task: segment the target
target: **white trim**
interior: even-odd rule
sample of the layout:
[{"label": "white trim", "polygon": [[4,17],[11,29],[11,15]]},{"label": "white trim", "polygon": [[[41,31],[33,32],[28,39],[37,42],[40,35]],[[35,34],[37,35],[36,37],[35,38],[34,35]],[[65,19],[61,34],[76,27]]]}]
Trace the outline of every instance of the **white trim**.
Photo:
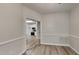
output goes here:
[{"label": "white trim", "polygon": [[52,45],[61,46],[71,46],[69,44],[57,43],[43,43],[41,42],[40,44]]},{"label": "white trim", "polygon": [[69,47],[73,50],[78,54],[79,54],[79,52],[70,45]]},{"label": "white trim", "polygon": [[[69,47],[73,50],[78,54],[79,54],[79,52],[74,48],[70,45]],[[79,38],[79,36],[71,34],[70,37]],[[72,39],[71,38],[71,40],[72,40]]]},{"label": "white trim", "polygon": [[75,35],[71,35],[73,34],[69,35],[72,37],[79,38],[79,36]]},{"label": "white trim", "polygon": [[24,52],[25,54],[27,49],[25,49],[20,53],[19,54],[19,55],[23,55]]},{"label": "white trim", "polygon": [[25,36],[21,36],[23,37],[20,37],[13,39],[7,41],[1,42],[0,41],[0,45],[6,44],[12,42],[16,40],[19,40],[25,38]]}]

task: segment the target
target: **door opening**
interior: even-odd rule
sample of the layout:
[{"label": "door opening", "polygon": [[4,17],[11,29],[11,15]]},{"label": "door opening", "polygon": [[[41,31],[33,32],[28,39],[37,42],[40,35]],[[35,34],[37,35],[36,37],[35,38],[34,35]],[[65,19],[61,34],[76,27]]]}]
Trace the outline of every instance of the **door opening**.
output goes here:
[{"label": "door opening", "polygon": [[27,47],[28,49],[32,48],[37,45],[40,44],[40,21],[35,21],[37,20],[27,18],[26,23],[26,30],[27,42]]}]

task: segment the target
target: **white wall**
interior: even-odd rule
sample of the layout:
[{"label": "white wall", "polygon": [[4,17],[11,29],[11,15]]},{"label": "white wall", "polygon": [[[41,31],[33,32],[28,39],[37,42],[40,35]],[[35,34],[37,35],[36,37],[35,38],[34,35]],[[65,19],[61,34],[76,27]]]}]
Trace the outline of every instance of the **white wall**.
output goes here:
[{"label": "white wall", "polygon": [[[23,22],[22,19],[23,21],[22,16],[22,5],[20,4],[10,4],[4,3],[6,4],[0,4],[0,54],[19,54],[24,51],[25,47],[25,39],[24,38],[20,38],[24,36],[23,33],[23,29],[22,31],[23,27],[22,29],[23,24],[22,26]],[[16,40],[17,39],[19,40]]]},{"label": "white wall", "polygon": [[37,12],[33,10],[28,8],[29,7],[23,6],[23,16],[24,20],[28,20],[25,18],[29,18],[34,19],[40,21],[41,19],[41,15]]},{"label": "white wall", "polygon": [[79,5],[73,9],[70,14],[71,18],[70,16],[71,20],[70,18],[70,35],[71,33],[70,39],[70,43],[71,47],[77,51],[79,54]]},{"label": "white wall", "polygon": [[43,15],[43,19],[41,21],[42,23],[41,27],[42,25],[42,33],[41,31],[42,35],[40,36],[42,36],[41,43],[50,44],[58,44],[62,45],[65,44],[69,44],[67,42],[69,31],[69,14],[65,12],[57,12],[59,13],[55,13]]}]

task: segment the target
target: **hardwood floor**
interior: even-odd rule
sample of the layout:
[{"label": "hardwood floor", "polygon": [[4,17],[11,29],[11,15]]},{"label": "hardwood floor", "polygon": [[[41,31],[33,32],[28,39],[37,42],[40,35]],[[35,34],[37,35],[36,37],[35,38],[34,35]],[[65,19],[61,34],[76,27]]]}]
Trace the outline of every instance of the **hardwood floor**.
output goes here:
[{"label": "hardwood floor", "polygon": [[37,37],[32,37],[32,39],[30,41],[28,38],[27,45],[26,43],[28,50],[27,48],[26,55],[76,55],[78,54],[74,52],[71,48],[64,46],[60,46],[50,45],[46,45],[40,44],[40,40],[38,39],[35,38]]},{"label": "hardwood floor", "polygon": [[71,48],[62,46],[58,46],[46,45],[36,45],[36,46],[32,48],[27,50],[26,53],[27,51],[26,55],[76,55],[78,54],[74,52]]}]

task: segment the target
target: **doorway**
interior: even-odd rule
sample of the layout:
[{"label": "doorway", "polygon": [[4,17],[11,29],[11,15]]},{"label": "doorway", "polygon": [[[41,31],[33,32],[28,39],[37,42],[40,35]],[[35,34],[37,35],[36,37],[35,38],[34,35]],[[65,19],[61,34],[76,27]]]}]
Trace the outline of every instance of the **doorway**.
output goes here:
[{"label": "doorway", "polygon": [[27,18],[26,23],[26,31],[27,41],[26,39],[27,43],[27,49],[31,49],[31,48],[35,47],[35,46],[40,44],[40,21],[37,21],[33,19]]}]

